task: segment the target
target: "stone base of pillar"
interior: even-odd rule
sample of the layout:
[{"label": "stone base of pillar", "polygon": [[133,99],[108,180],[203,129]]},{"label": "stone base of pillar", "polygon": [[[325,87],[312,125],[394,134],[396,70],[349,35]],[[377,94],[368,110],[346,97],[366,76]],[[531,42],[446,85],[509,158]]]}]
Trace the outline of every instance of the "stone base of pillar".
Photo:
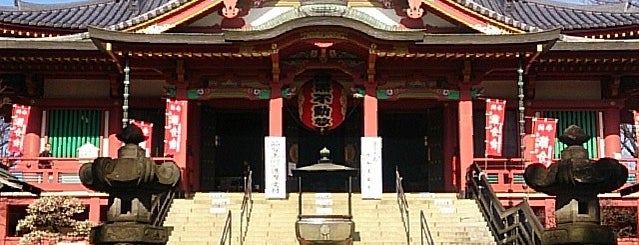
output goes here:
[{"label": "stone base of pillar", "polygon": [[103,224],[92,228],[90,238],[91,244],[99,245],[124,244],[167,244],[172,227],[159,227],[148,224],[130,223],[123,223],[115,222],[117,223]]},{"label": "stone base of pillar", "polygon": [[557,245],[580,244],[605,245],[617,244],[617,240],[613,231],[608,227],[595,224],[570,224],[558,225],[558,227],[550,229],[544,231],[542,238],[542,244],[547,245]]}]

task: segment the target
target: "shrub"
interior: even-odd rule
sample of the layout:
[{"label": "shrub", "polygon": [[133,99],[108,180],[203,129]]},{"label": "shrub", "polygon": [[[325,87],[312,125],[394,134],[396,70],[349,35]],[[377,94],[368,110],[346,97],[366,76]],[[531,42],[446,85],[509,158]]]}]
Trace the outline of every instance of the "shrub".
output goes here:
[{"label": "shrub", "polygon": [[637,212],[636,207],[615,207],[609,202],[603,201],[601,207],[601,224],[610,227],[614,231],[618,238],[631,238],[637,237],[636,230],[637,232]]},{"label": "shrub", "polygon": [[62,196],[51,196],[49,197],[43,197],[32,202],[27,209],[27,216],[18,222],[17,230],[26,233],[20,240],[19,245],[30,245],[37,244],[44,245],[55,244],[60,241],[67,240],[78,240],[87,239],[92,225],[89,221],[81,221],[74,219],[74,215],[84,212],[85,207],[77,198]]}]

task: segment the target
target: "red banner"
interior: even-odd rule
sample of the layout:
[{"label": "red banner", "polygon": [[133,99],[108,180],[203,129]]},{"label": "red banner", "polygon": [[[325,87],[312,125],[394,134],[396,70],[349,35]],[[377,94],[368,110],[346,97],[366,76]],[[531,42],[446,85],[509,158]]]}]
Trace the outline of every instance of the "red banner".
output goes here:
[{"label": "red banner", "polygon": [[131,120],[131,123],[139,127],[142,131],[144,135],[145,141],[140,143],[140,147],[144,148],[146,152],[146,157],[151,157],[152,145],[153,124],[153,123],[144,122],[144,121],[135,120]]},{"label": "red banner", "polygon": [[638,111],[632,110],[633,114],[634,123],[634,127],[636,138],[636,142],[639,142],[639,113]]},{"label": "red banner", "polygon": [[173,156],[181,150],[180,146],[182,138],[182,118],[186,116],[183,112],[186,112],[187,101],[183,100],[175,100],[167,99],[166,108],[165,134],[164,145],[164,155],[169,157],[169,155]]},{"label": "red banner", "polygon": [[486,99],[486,124],[485,133],[486,137],[485,146],[485,156],[502,156],[503,140],[503,130],[504,120],[506,105],[506,101],[497,99]]},{"label": "red banner", "polygon": [[299,96],[299,116],[304,125],[311,129],[320,131],[331,130],[339,126],[344,120],[346,115],[347,101],[345,92],[341,84],[333,81],[318,80],[307,81],[302,87]]},{"label": "red banner", "polygon": [[24,137],[25,135],[30,113],[30,106],[20,105],[14,104],[12,112],[12,120],[9,139],[9,144],[8,148],[9,152],[13,155],[17,153],[19,154],[22,153]]},{"label": "red banner", "polygon": [[533,128],[533,132],[534,144],[532,152],[531,161],[534,163],[540,163],[544,164],[548,166],[552,163],[554,143],[555,142],[557,119],[551,118],[533,118],[532,122]]}]

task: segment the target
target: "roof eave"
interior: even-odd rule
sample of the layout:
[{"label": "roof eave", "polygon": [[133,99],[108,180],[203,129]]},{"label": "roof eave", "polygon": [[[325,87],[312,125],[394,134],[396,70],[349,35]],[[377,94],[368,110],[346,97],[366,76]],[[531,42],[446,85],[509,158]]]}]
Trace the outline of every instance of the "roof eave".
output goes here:
[{"label": "roof eave", "polygon": [[560,29],[551,30],[540,32],[517,34],[501,34],[497,35],[475,34],[425,34],[422,41],[415,44],[420,45],[443,45],[441,44],[450,45],[496,45],[515,44],[538,43],[552,42],[560,39],[561,31]]},{"label": "roof eave", "polygon": [[0,40],[0,49],[20,49],[43,50],[64,50],[87,51],[94,51],[98,50],[91,40],[50,40],[39,38],[31,38],[27,39],[23,38],[4,38]]},{"label": "roof eave", "polygon": [[119,31],[114,31],[90,26],[88,28],[89,38],[110,42],[140,43],[159,44],[180,44],[199,45],[222,44],[230,44],[226,40],[224,34],[173,34],[169,33],[155,34],[135,33],[131,33]]},{"label": "roof eave", "polygon": [[582,41],[557,41],[549,51],[626,51],[630,50],[635,51],[639,51],[639,38],[634,40],[625,40],[621,41],[617,40],[604,40]]}]

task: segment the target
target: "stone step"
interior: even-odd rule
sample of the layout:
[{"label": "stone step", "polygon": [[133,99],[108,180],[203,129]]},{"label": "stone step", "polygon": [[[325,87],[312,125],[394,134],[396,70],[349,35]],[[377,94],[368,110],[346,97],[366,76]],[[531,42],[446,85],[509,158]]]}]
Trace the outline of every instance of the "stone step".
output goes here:
[{"label": "stone step", "polygon": [[[411,244],[420,244],[420,234],[419,211],[423,210],[434,237],[443,244],[494,244],[486,223],[473,200],[459,200],[454,193],[433,194],[407,193],[410,213]],[[192,199],[175,199],[165,223],[179,227],[171,234],[169,245],[213,244],[218,244],[226,218],[226,210],[233,213],[232,242],[239,245],[239,232],[240,210],[244,193],[196,193]],[[352,212],[356,230],[362,240],[354,244],[407,244],[404,227],[397,203],[396,193],[385,193],[381,200],[362,200],[360,194],[353,195]],[[295,237],[295,224],[298,212],[298,199],[296,193],[290,194],[288,199],[278,200],[267,200],[262,193],[254,193],[253,207],[249,223],[245,244],[298,244]],[[303,213],[308,214],[329,210],[336,214],[348,214],[347,195],[343,193],[334,193],[330,195],[309,193],[303,194]],[[219,214],[210,213],[212,205],[221,209]],[[246,222],[243,221],[242,229],[246,229]]]},{"label": "stone step", "polygon": [[446,242],[434,242],[435,245],[495,245],[498,243],[494,242],[484,242],[466,241],[457,241],[455,242],[450,241]]}]

